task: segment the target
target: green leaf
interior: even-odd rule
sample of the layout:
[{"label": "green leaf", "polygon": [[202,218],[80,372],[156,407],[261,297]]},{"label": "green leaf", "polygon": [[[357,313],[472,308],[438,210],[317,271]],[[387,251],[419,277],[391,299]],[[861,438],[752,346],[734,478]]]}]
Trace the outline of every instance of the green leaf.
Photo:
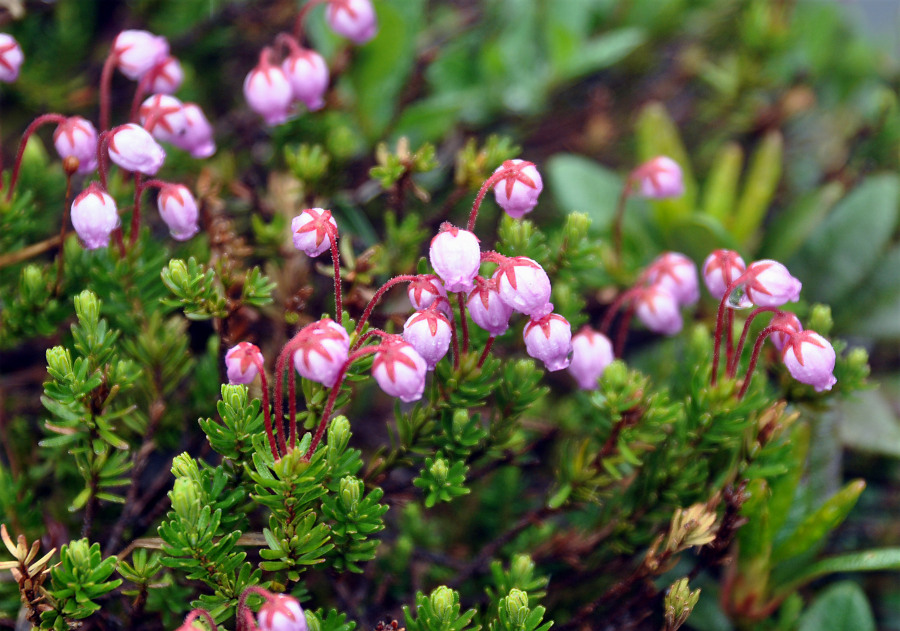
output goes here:
[{"label": "green leaf", "polygon": [[900,425],[892,402],[878,389],[855,393],[854,397],[840,402],[843,420],[840,424],[841,439],[845,445],[857,449],[878,454],[896,457],[900,456]]},{"label": "green leaf", "polygon": [[741,195],[730,226],[730,232],[738,241],[746,244],[752,242],[758,229],[766,215],[767,210],[773,198],[782,173],[783,139],[779,131],[768,133],[754,152]]},{"label": "green leaf", "polygon": [[798,631],[845,631],[851,629],[855,631],[875,631],[876,626],[870,606],[862,589],[856,583],[845,581],[830,586],[820,594],[801,618],[799,622]]},{"label": "green leaf", "polygon": [[780,212],[766,229],[765,238],[760,251],[760,258],[770,258],[782,261],[787,260],[802,246],[812,232],[824,219],[844,193],[844,186],[838,182],[830,182],[810,194],[800,198],[792,205]]},{"label": "green leaf", "polygon": [[[572,80],[610,66],[620,61],[645,42],[646,36],[642,29],[630,27],[612,31],[584,42],[566,38],[559,29],[555,29],[551,37],[559,50],[557,54],[557,64],[554,68],[557,80]],[[561,50],[575,45],[575,49],[567,54]]]},{"label": "green leaf", "polygon": [[852,572],[890,570],[900,569],[900,548],[883,548],[860,552],[856,552],[824,559],[811,565],[794,577],[792,581],[777,588],[774,593],[778,595],[787,594],[820,577],[839,572]]},{"label": "green leaf", "polygon": [[739,144],[733,142],[725,145],[718,151],[714,159],[703,190],[703,212],[720,222],[725,222],[735,207],[737,192],[743,161],[743,151]]}]

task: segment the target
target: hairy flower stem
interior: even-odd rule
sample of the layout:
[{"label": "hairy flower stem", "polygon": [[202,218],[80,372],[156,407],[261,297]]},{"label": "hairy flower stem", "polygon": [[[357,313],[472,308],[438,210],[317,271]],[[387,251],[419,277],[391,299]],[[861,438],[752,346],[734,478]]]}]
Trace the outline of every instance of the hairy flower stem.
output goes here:
[{"label": "hairy flower stem", "polygon": [[276,441],[273,431],[269,397],[269,392],[267,380],[263,363],[259,355],[253,355],[252,360],[260,376],[262,392],[262,403],[264,418],[265,430],[272,454],[276,461],[279,459]]},{"label": "hairy flower stem", "polygon": [[114,69],[118,59],[118,55],[112,50],[104,62],[100,82],[100,114],[99,116],[100,130],[105,131],[109,129],[110,109],[110,99],[111,83]]},{"label": "hairy flower stem", "polygon": [[210,631],[217,631],[218,628],[210,613],[204,609],[195,609],[188,614],[184,620],[183,626],[190,627],[194,621],[201,617],[204,619]]},{"label": "hairy flower stem", "polygon": [[49,113],[39,116],[31,122],[24,132],[20,141],[10,180],[9,186],[6,197],[7,201],[11,201],[18,178],[26,146],[29,139],[35,132],[40,127],[45,124],[50,123],[62,124],[66,119],[64,115],[53,113]]},{"label": "hairy flower stem", "polygon": [[[390,288],[399,283],[404,282],[410,282],[418,278],[414,275],[400,275],[393,278],[388,281],[378,289],[366,307],[355,328],[355,334],[359,335],[363,329],[371,314],[374,308],[378,303],[382,297]],[[359,347],[361,343],[360,338],[349,348],[352,351]]]},{"label": "hairy flower stem", "polygon": [[737,398],[739,401],[743,398],[747,391],[755,369],[763,343],[767,337],[773,333],[778,332],[790,335],[794,332],[784,326],[777,325],[773,326],[769,326],[762,330],[757,339],[754,345],[753,352],[741,388],[738,393]]},{"label": "hairy flower stem", "polygon": [[145,94],[147,94],[153,81],[157,78],[166,64],[166,59],[153,67],[148,71],[142,75],[136,87],[129,116],[129,122],[138,124],[140,113],[140,105]]},{"label": "hairy flower stem", "polygon": [[478,368],[482,368],[484,363],[490,352],[495,339],[494,335],[488,338],[483,351],[479,359],[477,366]]},{"label": "hairy flower stem", "polygon": [[141,196],[143,191],[142,180],[142,174],[135,172],[134,206],[131,222],[129,241],[129,249],[134,248],[137,241],[141,218]]},{"label": "hairy flower stem", "polygon": [[[748,277],[746,272],[729,284],[720,301],[717,313],[716,328],[714,339],[714,349],[710,385],[716,385],[717,381],[717,376],[721,350],[723,329],[725,325],[725,310],[730,294]],[[732,341],[730,335],[727,343],[730,345]],[[727,352],[730,357],[731,352],[730,347]]]},{"label": "hairy flower stem", "polygon": [[266,590],[257,586],[251,585],[246,587],[239,597],[236,615],[236,623],[237,631],[251,631],[256,628],[252,613],[246,603],[247,599],[251,593],[262,597],[267,602],[272,599],[272,594]]},{"label": "hairy flower stem", "polygon": [[337,231],[333,230],[334,234],[330,235],[331,249],[331,253],[334,270],[335,315],[335,319],[338,324],[342,324],[343,313],[342,300],[342,287],[340,265],[340,255],[337,243],[338,237]]},{"label": "hairy flower stem", "polygon": [[64,248],[67,225],[69,218],[72,190],[72,172],[66,171],[66,190],[60,229],[59,238],[60,248],[58,256],[57,275],[55,290],[56,295],[60,294],[62,283],[64,263]]},{"label": "hairy flower stem", "polygon": [[609,330],[616,314],[635,294],[635,290],[632,288],[620,294],[616,298],[610,305],[607,310],[601,323],[600,328],[601,333],[608,336]]},{"label": "hairy flower stem", "polygon": [[620,357],[622,356],[630,325],[635,312],[635,307],[631,304],[625,312],[620,322],[615,341],[614,357]]},{"label": "hairy flower stem", "polygon": [[474,201],[467,225],[467,230],[473,233],[481,203],[487,192],[498,182],[506,177],[513,169],[505,169],[490,176],[482,185]]},{"label": "hairy flower stem", "polygon": [[98,171],[102,188],[107,191],[109,163],[108,161],[109,157],[108,149],[109,135],[109,131],[102,131],[98,137],[97,152]]},{"label": "hairy flower stem", "polygon": [[760,314],[766,312],[777,314],[783,312],[776,307],[758,307],[749,314],[745,322],[737,345],[735,348],[731,361],[726,364],[726,373],[729,378],[734,378],[739,364],[743,349],[752,321]]},{"label": "hairy flower stem", "polygon": [[276,377],[274,389],[274,402],[277,411],[275,417],[277,424],[278,441],[281,453],[286,455],[287,449],[283,408],[283,388],[285,364],[288,358],[293,356],[294,349],[296,348],[301,331],[296,334],[284,347],[278,357],[276,363]]},{"label": "hairy flower stem", "polygon": [[453,370],[458,370],[460,363],[460,347],[455,318],[449,318],[451,330],[451,337],[453,349]]},{"label": "hairy flower stem", "polygon": [[320,4],[329,2],[331,0],[310,0],[300,10],[295,21],[293,32],[294,39],[298,42],[302,42],[305,22],[311,9]]},{"label": "hairy flower stem", "polygon": [[469,348],[469,339],[465,300],[466,302],[466,294],[463,292],[458,292],[457,297],[458,297],[459,311],[462,334],[462,353],[464,354],[468,352]]},{"label": "hairy flower stem", "polygon": [[623,226],[626,203],[629,196],[632,184],[632,178],[630,175],[625,183],[618,199],[617,205],[612,227],[614,252],[614,260],[617,266],[621,266],[623,243]]},{"label": "hairy flower stem", "polygon": [[348,369],[355,360],[378,351],[380,344],[359,349],[350,354],[348,358],[343,365],[332,388],[328,398],[315,434],[313,437],[309,448],[304,456],[304,461],[309,462],[317,447],[325,433],[329,419]]},{"label": "hairy flower stem", "polygon": [[293,365],[293,359],[297,349],[292,349],[287,359],[288,369],[289,426],[289,432],[288,441],[289,449],[293,450],[296,445],[297,433],[296,415],[297,411],[296,398],[296,371]]}]

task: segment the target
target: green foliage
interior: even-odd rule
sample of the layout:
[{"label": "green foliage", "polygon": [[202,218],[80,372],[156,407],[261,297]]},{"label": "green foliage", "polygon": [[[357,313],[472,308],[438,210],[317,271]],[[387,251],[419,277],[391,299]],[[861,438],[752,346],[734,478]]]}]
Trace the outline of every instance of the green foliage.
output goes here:
[{"label": "green foliage", "polygon": [[60,553],[60,564],[51,569],[51,585],[49,592],[55,604],[54,609],[43,614],[41,628],[63,630],[68,628],[66,619],[81,620],[100,610],[101,606],[97,601],[122,584],[120,579],[108,580],[116,568],[116,559],[112,557],[102,558],[99,543],[90,544],[87,539],[81,539],[62,546]]},{"label": "green foliage", "polygon": [[[165,298],[163,302],[166,306],[183,308],[186,316],[192,320],[203,320],[211,318],[223,318],[229,314],[229,310],[234,308],[229,302],[229,288],[238,281],[225,275],[222,269],[215,270],[199,263],[192,257],[186,262],[180,259],[172,259],[161,272],[163,283],[176,298]],[[261,306],[271,301],[271,295],[274,285],[256,268],[252,268],[247,273],[240,287],[240,301],[246,305]]]},{"label": "green foliage", "polygon": [[462,461],[451,462],[441,457],[442,453],[438,452],[435,458],[426,458],[424,466],[419,477],[414,480],[414,485],[423,489],[426,495],[425,500],[425,506],[430,509],[438,502],[451,502],[454,498],[470,493],[470,489],[465,487],[465,475],[468,468]]},{"label": "green foliage", "polygon": [[264,421],[259,399],[249,400],[247,387],[243,385],[233,385],[223,384],[221,388],[221,398],[216,405],[222,423],[209,418],[198,421],[212,448],[224,457],[236,463],[245,461],[252,456],[254,450],[253,439],[264,435]]},{"label": "green foliage", "polygon": [[415,610],[408,606],[403,607],[406,626],[409,631],[477,631],[481,625],[472,625],[472,621],[477,612],[473,608],[461,613],[459,593],[445,586],[441,586],[433,590],[428,597],[420,592],[416,594]]},{"label": "green foliage", "polygon": [[338,493],[323,497],[322,506],[324,516],[331,521],[331,537],[334,544],[334,566],[338,571],[347,570],[361,573],[364,569],[357,563],[373,560],[380,541],[368,538],[384,529],[383,515],[387,512],[388,507],[377,503],[383,496],[383,491],[377,487],[365,496],[363,481],[351,476],[341,478]]},{"label": "green foliage", "polygon": [[541,624],[546,610],[543,606],[538,606],[533,609],[529,608],[529,597],[526,592],[513,588],[508,595],[500,600],[498,610],[498,620],[490,624],[488,628],[492,631],[546,631],[553,625],[552,621]]}]

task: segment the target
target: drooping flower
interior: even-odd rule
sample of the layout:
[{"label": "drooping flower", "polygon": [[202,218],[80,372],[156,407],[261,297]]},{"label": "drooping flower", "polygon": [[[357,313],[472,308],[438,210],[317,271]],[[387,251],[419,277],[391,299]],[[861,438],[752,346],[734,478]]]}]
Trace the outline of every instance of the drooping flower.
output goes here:
[{"label": "drooping flower", "polygon": [[164,150],[144,128],[136,124],[129,123],[112,129],[109,136],[109,157],[116,164],[125,170],[137,172],[147,175],[155,175],[163,165],[166,155]]},{"label": "drooping flower", "polygon": [[411,345],[403,340],[397,335],[383,341],[375,355],[372,366],[372,373],[381,388],[388,394],[399,398],[405,402],[415,401],[421,398],[424,390],[427,368],[427,363]]},{"label": "drooping flower", "polygon": [[94,181],[76,197],[71,206],[71,218],[72,224],[85,248],[90,250],[107,246],[111,234],[119,224],[119,217],[114,199]]},{"label": "drooping flower", "polygon": [[814,386],[817,392],[830,390],[837,381],[833,374],[836,359],[836,355],[832,346],[825,338],[810,330],[804,330],[790,336],[782,349],[783,360],[791,375],[799,382]]},{"label": "drooping flower", "polygon": [[18,77],[21,66],[24,60],[24,55],[22,50],[15,38],[6,33],[0,33],[0,81],[8,83],[14,82]]},{"label": "drooping flower", "polygon": [[501,299],[515,311],[526,314],[533,318],[538,319],[552,312],[554,306],[549,301],[551,293],[551,286],[549,278],[541,266],[532,259],[521,256],[503,258],[494,273],[493,278],[497,279],[497,288]]},{"label": "drooping flower", "polygon": [[215,154],[216,146],[213,136],[213,129],[200,107],[193,103],[185,103],[182,108],[186,123],[185,132],[179,137],[172,140],[172,144],[181,149],[187,151],[195,158],[205,158]]},{"label": "drooping flower", "polygon": [[800,281],[791,275],[785,266],[777,261],[765,259],[751,263],[743,276],[742,286],[747,299],[757,306],[778,307],[789,301],[797,302],[802,286]]},{"label": "drooping flower", "polygon": [[303,103],[311,112],[320,109],[324,106],[324,95],[327,89],[329,81],[329,70],[323,57],[315,51],[310,49],[297,49],[284,59],[282,68],[290,83],[293,93],[293,98]]},{"label": "drooping flower", "polygon": [[149,88],[150,93],[173,94],[179,89],[184,79],[184,74],[180,62],[173,56],[168,56],[150,70],[152,77]]},{"label": "drooping flower", "polygon": [[188,240],[199,231],[198,220],[199,216],[198,207],[195,199],[188,188],[181,184],[167,184],[160,189],[157,202],[160,215],[169,228],[172,237],[180,241]]},{"label": "drooping flower", "polygon": [[451,340],[451,326],[447,317],[438,311],[438,306],[434,305],[424,310],[417,311],[407,319],[404,325],[402,337],[407,342],[419,353],[426,362],[428,371],[434,370],[435,366],[448,352]]},{"label": "drooping flower", "polygon": [[455,227],[448,223],[443,223],[440,232],[431,240],[429,255],[431,265],[444,282],[445,290],[449,292],[470,291],[473,286],[472,280],[478,272],[481,260],[479,242],[477,238],[472,232]]},{"label": "drooping flower", "polygon": [[543,362],[547,370],[552,372],[564,369],[570,365],[570,359],[573,349],[571,327],[568,321],[558,314],[552,313],[536,319],[531,319],[525,326],[523,335],[528,355]]},{"label": "drooping flower", "polygon": [[325,14],[327,23],[333,31],[351,40],[358,45],[364,44],[371,40],[377,34],[377,19],[374,9],[370,0],[329,0]]},{"label": "drooping flower", "polygon": [[636,182],[639,195],[649,199],[665,199],[681,196],[684,192],[684,186],[681,167],[673,160],[665,156],[658,156],[637,167],[632,173],[631,178]]},{"label": "drooping flower", "polygon": [[161,62],[165,61],[169,54],[169,44],[165,37],[155,35],[145,30],[126,30],[119,33],[113,44],[113,53],[116,58],[116,64],[120,71],[132,80],[138,80],[148,71]]},{"label": "drooping flower", "polygon": [[53,135],[54,146],[57,152],[63,160],[71,157],[78,160],[77,173],[84,174],[92,172],[97,166],[97,151],[98,135],[96,129],[90,121],[78,116],[69,117],[62,123],[58,125]]},{"label": "drooping flower", "polygon": [[573,354],[568,369],[579,385],[580,389],[591,390],[596,389],[600,378],[608,365],[614,360],[614,356],[612,344],[608,337],[588,327],[584,328],[572,337]]},{"label": "drooping flower", "polygon": [[517,219],[532,211],[538,202],[538,198],[542,190],[542,180],[540,174],[534,164],[520,159],[506,160],[494,173],[507,172],[506,176],[494,185],[495,200],[510,217]]},{"label": "drooping flower", "polygon": [[247,74],[243,86],[243,90],[245,98],[252,109],[263,117],[267,125],[276,125],[286,122],[294,115],[294,101],[293,92],[290,82],[281,67],[273,64],[268,60],[271,52],[268,48],[262,52],[258,65]]},{"label": "drooping flower", "polygon": [[659,284],[669,289],[682,306],[693,304],[699,299],[699,286],[697,268],[693,261],[683,254],[676,252],[666,252],[655,259],[648,268],[646,274],[647,281],[651,284]]},{"label": "drooping flower", "polygon": [[294,247],[312,257],[320,255],[331,247],[332,237],[337,235],[337,225],[330,211],[320,208],[305,209],[299,216],[293,218],[291,225]]},{"label": "drooping flower", "polygon": [[255,345],[248,342],[240,342],[226,352],[225,361],[229,383],[233,385],[242,384],[249,384],[255,379],[258,374],[257,362],[262,365],[263,357],[259,348]]},{"label": "drooping flower", "polygon": [[420,274],[412,281],[410,281],[407,287],[408,298],[412,306],[415,310],[423,310],[427,308],[437,301],[439,304],[438,306],[445,314],[450,315],[450,307],[446,291],[441,281],[436,275],[430,274]]},{"label": "drooping flower", "polygon": [[644,325],[651,331],[665,335],[676,335],[682,328],[683,322],[678,301],[669,289],[659,284],[637,290],[635,301],[635,313]]},{"label": "drooping flower", "polygon": [[497,279],[486,279],[477,275],[474,280],[475,287],[468,295],[466,305],[469,315],[477,326],[487,331],[493,338],[506,333],[513,310],[501,297],[498,290]]},{"label": "drooping flower", "polygon": [[[746,264],[737,252],[731,250],[719,249],[713,251],[705,260],[702,267],[702,273],[705,285],[715,300],[721,300],[725,293],[728,286],[739,278],[746,270]],[[749,307],[751,303],[743,297],[743,308]]]},{"label": "drooping flower", "polygon": [[[770,321],[769,326],[778,326],[786,328],[796,333],[803,330],[802,324],[797,316],[790,312],[781,311]],[[781,351],[788,340],[789,334],[776,331],[771,334],[769,338],[777,350]]]},{"label": "drooping flower", "polygon": [[329,387],[333,387],[349,355],[350,339],[345,329],[330,318],[325,318],[306,326],[300,333],[294,357],[294,367],[301,376]]},{"label": "drooping flower", "polygon": [[173,142],[184,135],[187,130],[187,121],[184,111],[184,106],[180,100],[173,96],[165,94],[154,94],[145,100],[139,108],[140,125],[159,141]]},{"label": "drooping flower", "polygon": [[308,631],[305,615],[298,601],[288,595],[278,594],[270,597],[261,607],[257,615],[257,621],[260,631]]}]

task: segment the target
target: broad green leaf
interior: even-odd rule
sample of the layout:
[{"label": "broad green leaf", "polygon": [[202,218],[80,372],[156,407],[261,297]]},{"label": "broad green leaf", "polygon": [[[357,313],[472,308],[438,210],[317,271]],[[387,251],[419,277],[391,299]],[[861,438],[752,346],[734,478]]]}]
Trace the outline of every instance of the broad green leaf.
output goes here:
[{"label": "broad green leaf", "polygon": [[458,119],[458,114],[462,107],[461,99],[431,98],[418,101],[403,110],[392,132],[392,138],[398,138],[404,136],[409,139],[411,146],[416,147],[427,141],[437,141],[451,129]]},{"label": "broad green leaf", "polygon": [[546,164],[549,187],[559,207],[565,212],[578,211],[587,213],[592,221],[592,228],[607,231],[614,217],[618,199],[625,183],[619,175],[591,160],[574,154],[556,154]]},{"label": "broad green leaf", "polygon": [[842,419],[839,427],[842,441],[849,447],[878,454],[896,457],[900,456],[900,424],[892,404],[879,389],[856,392],[852,398],[842,401],[840,406]]},{"label": "broad green leaf", "polygon": [[839,182],[830,182],[807,196],[801,198],[795,203],[778,214],[766,231],[759,258],[770,258],[782,261],[787,260],[801,247],[810,234],[824,219],[844,193],[844,186]]},{"label": "broad green leaf", "polygon": [[706,181],[703,192],[703,212],[724,224],[734,211],[736,203],[737,193],[743,162],[743,151],[738,143],[732,142],[722,147],[717,153]]},{"label": "broad green leaf", "polygon": [[893,246],[878,262],[871,274],[860,285],[851,303],[835,305],[836,310],[835,317],[837,327],[843,330],[851,331],[870,337],[896,339],[900,337],[900,285],[897,281],[900,276],[900,246]]},{"label": "broad green leaf", "polygon": [[615,30],[583,42],[572,39],[563,39],[564,36],[557,32],[549,39],[553,39],[557,48],[567,48],[574,44],[574,50],[566,51],[567,54],[557,51],[556,63],[554,68],[557,81],[572,80],[610,66],[620,61],[645,42],[646,37],[642,29],[632,27]]},{"label": "broad green leaf", "polygon": [[664,234],[666,246],[671,249],[681,252],[698,262],[703,261],[713,248],[723,248],[734,249],[736,245],[734,240],[724,227],[714,217],[698,214],[693,214],[673,224]]},{"label": "broad green leaf", "polygon": [[830,586],[819,595],[800,619],[798,631],[875,631],[876,627],[872,612],[865,594],[857,584],[850,581],[843,581]]},{"label": "broad green leaf", "polygon": [[768,503],[772,533],[777,533],[787,521],[794,501],[798,485],[805,469],[806,461],[809,449],[810,433],[809,425],[805,423],[795,425],[789,442],[790,448],[790,455],[787,462],[788,472],[771,482],[771,496]]},{"label": "broad green leaf", "polygon": [[773,198],[782,173],[783,139],[778,131],[767,134],[755,151],[745,180],[742,192],[729,227],[732,234],[740,243],[748,244],[752,242],[759,227]]},{"label": "broad green leaf", "polygon": [[771,553],[772,539],[769,512],[769,502],[770,492],[765,480],[757,479],[751,482],[746,489],[747,499],[741,509],[741,515],[748,520],[746,524],[738,530],[738,538],[740,549],[739,561],[742,565],[748,562],[760,562],[765,563]]}]

